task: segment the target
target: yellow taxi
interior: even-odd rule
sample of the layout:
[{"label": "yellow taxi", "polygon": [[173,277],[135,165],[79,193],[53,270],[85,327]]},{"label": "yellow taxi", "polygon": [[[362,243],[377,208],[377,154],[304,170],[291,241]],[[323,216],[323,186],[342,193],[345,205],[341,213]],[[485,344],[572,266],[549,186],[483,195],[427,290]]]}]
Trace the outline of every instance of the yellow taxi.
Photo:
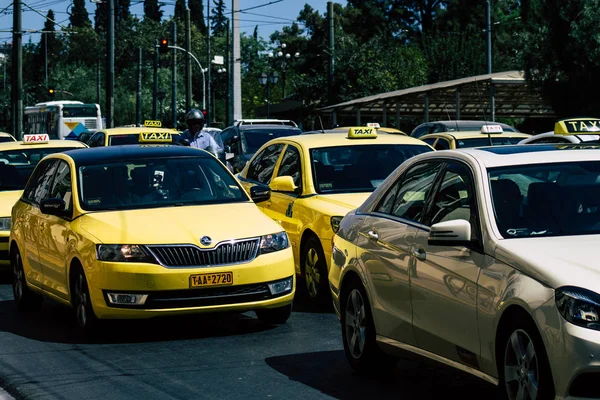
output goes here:
[{"label": "yellow taxi", "polygon": [[4,132],[0,132],[0,143],[9,142],[15,142],[16,140],[11,134]]},{"label": "yellow taxi", "polygon": [[90,147],[115,146],[121,145],[144,144],[171,144],[179,142],[180,135],[178,131],[173,129],[161,128],[161,121],[154,121],[146,120],[143,127],[122,127],[105,129],[97,131],[87,142]]},{"label": "yellow taxi", "polygon": [[296,273],[304,277],[306,292],[312,300],[322,299],[328,292],[328,274],[332,249],[332,238],[344,216],[351,210],[359,206],[382,181],[405,160],[413,156],[433,150],[430,146],[417,139],[399,135],[378,135],[374,128],[358,127],[349,129],[346,133],[337,133],[289,136],[274,139],[263,145],[237,177],[248,192],[255,185],[269,185],[272,192],[271,199],[258,205],[264,212],[283,226],[288,234],[293,248]]},{"label": "yellow taxi", "polygon": [[191,313],[225,311],[255,311],[261,321],[271,324],[284,323],[290,315],[295,289],[293,258],[287,235],[281,227],[258,210],[254,202],[267,201],[270,194],[268,187],[256,187],[249,196],[225,167],[207,152],[187,146],[116,146],[72,151],[48,156],[39,163],[12,212],[12,227],[10,239],[10,254],[13,273],[13,290],[17,307],[22,310],[39,308],[44,296],[75,308],[79,327],[88,332],[103,319],[132,319]]},{"label": "yellow taxi", "polygon": [[434,147],[434,149],[439,150],[466,148],[470,148],[488,146],[517,144],[521,141],[530,137],[530,135],[518,132],[508,132],[504,131],[501,125],[495,124],[484,124],[479,131],[458,131],[434,133],[421,136],[419,139]]},{"label": "yellow taxi", "polygon": [[559,120],[555,123],[554,130],[547,132],[534,135],[518,143],[521,144],[570,144],[596,145],[600,144],[600,118],[572,118]]},{"label": "yellow taxi", "polygon": [[49,154],[76,148],[84,148],[88,146],[80,142],[68,140],[50,140],[47,134],[41,135],[24,135],[23,141],[0,142],[0,268],[9,267],[8,245],[11,221],[11,209],[21,195],[22,191],[39,160]]}]

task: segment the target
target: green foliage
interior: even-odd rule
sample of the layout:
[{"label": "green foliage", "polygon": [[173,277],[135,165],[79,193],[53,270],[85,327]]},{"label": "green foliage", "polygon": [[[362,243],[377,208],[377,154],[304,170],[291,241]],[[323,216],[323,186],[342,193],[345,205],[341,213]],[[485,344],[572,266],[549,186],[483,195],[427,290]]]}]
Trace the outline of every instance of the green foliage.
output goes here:
[{"label": "green foliage", "polygon": [[77,28],[81,28],[86,27],[91,25],[88,13],[85,7],[85,0],[73,0],[73,6],[71,10],[71,14],[69,19],[72,27]]},{"label": "green foliage", "polygon": [[227,23],[228,19],[225,14],[225,4],[224,0],[213,0],[215,7],[212,15],[211,16],[211,22],[212,34],[215,36],[226,36]]},{"label": "green foliage", "polygon": [[174,13],[174,18],[178,20],[179,21],[185,21],[186,15],[186,1],[184,0],[176,0],[175,4]]},{"label": "green foliage", "polygon": [[144,19],[151,20],[158,22],[160,22],[164,13],[161,9],[161,3],[157,0],[144,0]]},{"label": "green foliage", "polygon": [[207,31],[205,20],[203,2],[202,0],[188,0],[188,6],[190,10],[190,14],[191,22],[203,35],[206,35]]}]

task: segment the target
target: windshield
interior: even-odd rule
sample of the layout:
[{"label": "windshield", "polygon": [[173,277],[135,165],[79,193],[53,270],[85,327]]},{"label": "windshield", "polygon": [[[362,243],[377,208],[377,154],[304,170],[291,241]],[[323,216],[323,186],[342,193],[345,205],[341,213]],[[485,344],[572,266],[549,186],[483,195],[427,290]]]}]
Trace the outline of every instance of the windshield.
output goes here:
[{"label": "windshield", "polygon": [[596,161],[589,162],[567,162],[558,164],[524,165],[490,169],[489,177],[495,216],[498,229],[504,238],[511,238],[533,236],[553,236],[595,234],[600,233],[600,162]]},{"label": "windshield", "polygon": [[74,105],[69,106],[63,106],[63,118],[77,118],[94,117],[98,117],[98,111],[95,105],[80,105],[78,106]]},{"label": "windshield", "polygon": [[71,150],[74,148],[59,148],[37,147],[29,149],[4,151],[0,152],[0,190],[23,190],[27,182],[35,167],[42,158],[49,154]]},{"label": "windshield", "polygon": [[217,160],[211,157],[182,157],[178,158],[162,158],[125,160],[116,163],[80,166],[78,176],[80,199],[83,209],[93,211],[149,208],[224,203],[248,201],[248,198],[235,180]]},{"label": "windshield", "polygon": [[[489,146],[490,144],[488,137],[484,135],[483,137],[479,138],[460,139],[456,138],[456,148],[469,148]],[[503,145],[517,144],[526,138],[520,137],[492,137],[492,145],[496,146]]]},{"label": "windshield", "polygon": [[269,128],[267,129],[252,129],[241,132],[242,148],[244,153],[255,153],[264,144],[270,140],[281,137],[297,135],[301,133],[301,129],[285,129]]},{"label": "windshield", "polygon": [[[155,142],[151,140],[145,141],[140,141],[140,133],[133,133],[131,134],[127,134],[115,135],[109,136],[109,146],[128,145],[140,144],[149,143],[147,144],[156,143],[178,143],[180,134],[170,133],[166,134],[171,137],[171,141],[167,141]],[[165,133],[160,132],[161,136]]]},{"label": "windshield", "polygon": [[[480,133],[482,127],[487,123],[483,121],[455,121],[454,123],[444,122],[443,124],[445,128],[444,130],[445,132],[466,131],[479,131]],[[486,124],[488,125],[501,125],[503,132],[519,132],[515,128],[509,125],[492,122]]]},{"label": "windshield", "polygon": [[428,146],[414,145],[353,145],[310,149],[314,182],[317,193],[372,192],[393,171],[406,159],[425,152],[432,151]]}]

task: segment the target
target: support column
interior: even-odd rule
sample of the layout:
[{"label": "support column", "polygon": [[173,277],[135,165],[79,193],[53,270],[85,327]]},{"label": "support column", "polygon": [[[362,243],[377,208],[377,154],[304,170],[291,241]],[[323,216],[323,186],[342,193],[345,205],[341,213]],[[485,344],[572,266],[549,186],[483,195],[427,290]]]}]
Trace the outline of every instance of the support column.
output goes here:
[{"label": "support column", "polygon": [[332,112],[331,116],[332,120],[332,128],[336,127],[337,123],[337,114],[335,109],[333,109]]},{"label": "support column", "polygon": [[396,122],[395,120],[396,129],[400,129],[400,102],[398,99],[396,102],[396,110],[395,114]]},{"label": "support column", "polygon": [[[172,50],[172,95],[171,100],[172,122],[172,127],[177,130],[177,55],[176,50],[174,47]],[[172,40],[173,46],[177,46],[177,26],[175,20],[172,23]]]},{"label": "support column", "polygon": [[383,101],[382,108],[382,126],[387,126],[387,104],[384,102]]},{"label": "support column", "polygon": [[240,23],[239,4],[239,0],[232,0],[232,8],[233,30],[232,34],[233,50],[233,61],[232,59],[233,67],[233,119],[238,120],[242,119],[242,105],[241,66],[240,43]]},{"label": "support column", "polygon": [[425,93],[424,100],[424,122],[429,122],[429,98],[427,93]]},{"label": "support column", "polygon": [[362,109],[358,108],[356,110],[356,122],[357,126],[360,126],[361,124],[361,110]]},{"label": "support column", "polygon": [[461,94],[460,87],[457,87],[455,91],[455,120],[460,120],[460,104],[461,106],[460,96]]},{"label": "support column", "polygon": [[490,81],[490,119],[492,122],[495,121],[495,88],[494,84]]}]

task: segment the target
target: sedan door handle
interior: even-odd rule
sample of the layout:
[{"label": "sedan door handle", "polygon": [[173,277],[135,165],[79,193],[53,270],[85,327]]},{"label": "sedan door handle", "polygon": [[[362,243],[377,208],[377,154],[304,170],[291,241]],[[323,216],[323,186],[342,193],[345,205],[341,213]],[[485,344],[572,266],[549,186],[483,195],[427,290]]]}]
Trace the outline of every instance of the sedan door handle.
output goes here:
[{"label": "sedan door handle", "polygon": [[425,261],[426,259],[426,253],[424,249],[422,248],[416,247],[414,248],[413,248],[412,252],[415,257],[416,258],[421,261]]},{"label": "sedan door handle", "polygon": [[368,235],[369,239],[377,241],[379,238],[379,237],[378,233],[372,230],[370,230],[367,233],[367,237]]}]

